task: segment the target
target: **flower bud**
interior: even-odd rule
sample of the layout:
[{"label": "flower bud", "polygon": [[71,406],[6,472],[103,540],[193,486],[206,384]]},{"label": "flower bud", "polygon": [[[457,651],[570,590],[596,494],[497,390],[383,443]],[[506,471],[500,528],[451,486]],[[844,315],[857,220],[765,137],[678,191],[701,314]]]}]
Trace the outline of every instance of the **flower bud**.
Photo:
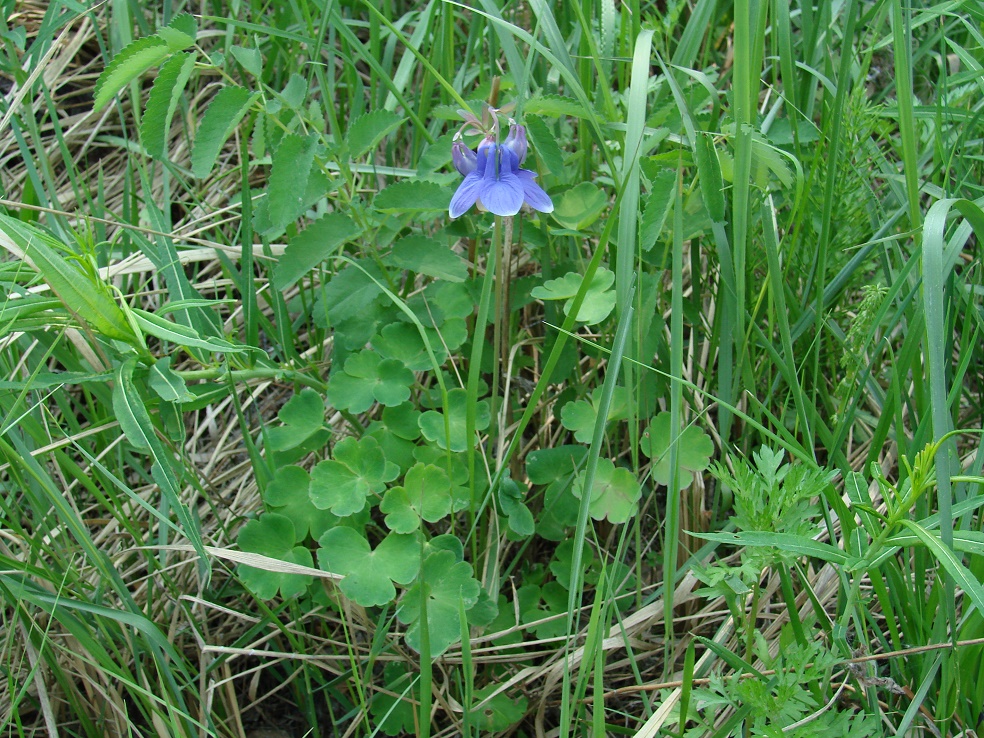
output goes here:
[{"label": "flower bud", "polygon": [[452,156],[453,164],[459,173],[466,176],[475,170],[477,165],[477,157],[475,153],[461,141],[454,141],[452,147]]},{"label": "flower bud", "polygon": [[502,146],[508,147],[517,157],[520,164],[523,163],[526,157],[528,147],[525,128],[523,125],[515,124],[510,126],[509,133]]}]

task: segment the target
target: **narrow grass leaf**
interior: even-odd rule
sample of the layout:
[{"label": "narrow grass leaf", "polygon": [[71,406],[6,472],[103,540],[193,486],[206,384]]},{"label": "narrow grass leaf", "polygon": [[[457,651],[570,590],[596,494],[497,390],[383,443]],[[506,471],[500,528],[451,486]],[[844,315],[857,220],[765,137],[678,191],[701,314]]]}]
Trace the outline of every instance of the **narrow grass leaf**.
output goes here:
[{"label": "narrow grass leaf", "polygon": [[34,266],[68,310],[97,332],[107,337],[133,343],[135,337],[123,311],[109,295],[106,285],[94,282],[94,277],[84,272],[53,237],[35,227],[0,213],[0,244],[17,257],[24,259]]}]

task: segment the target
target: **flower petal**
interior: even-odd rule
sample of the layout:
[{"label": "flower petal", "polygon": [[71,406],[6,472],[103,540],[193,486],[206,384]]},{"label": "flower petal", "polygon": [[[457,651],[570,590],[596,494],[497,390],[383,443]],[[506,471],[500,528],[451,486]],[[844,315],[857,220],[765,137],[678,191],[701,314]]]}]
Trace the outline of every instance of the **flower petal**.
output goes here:
[{"label": "flower petal", "polygon": [[529,170],[519,169],[516,176],[522,182],[525,203],[535,210],[545,213],[553,212],[554,206],[550,197],[535,181],[535,174]]},{"label": "flower petal", "polygon": [[477,170],[466,176],[457,189],[451,201],[449,208],[449,213],[451,218],[456,218],[467,212],[478,199],[484,181],[478,170]]},{"label": "flower petal", "polygon": [[490,148],[485,167],[479,199],[485,208],[496,215],[505,216],[516,215],[522,206],[524,189],[522,182],[514,173],[518,167],[516,156],[511,150],[493,144]]},{"label": "flower petal", "polygon": [[524,199],[524,187],[522,181],[514,174],[504,174],[497,179],[486,177],[482,182],[479,197],[483,206],[492,213],[502,216],[511,216],[517,214],[522,206]]}]

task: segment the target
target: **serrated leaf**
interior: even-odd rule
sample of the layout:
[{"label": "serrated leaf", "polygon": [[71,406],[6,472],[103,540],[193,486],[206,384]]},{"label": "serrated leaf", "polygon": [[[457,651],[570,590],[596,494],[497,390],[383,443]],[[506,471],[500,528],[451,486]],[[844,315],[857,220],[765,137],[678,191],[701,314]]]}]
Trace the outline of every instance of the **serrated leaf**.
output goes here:
[{"label": "serrated leaf", "polygon": [[252,48],[246,48],[236,45],[229,46],[230,53],[243,68],[254,77],[259,78],[262,76],[262,57],[258,49]]},{"label": "serrated leaf", "polygon": [[652,190],[647,198],[644,212],[640,226],[640,248],[645,252],[651,250],[657,241],[675,197],[675,190],[677,182],[677,175],[675,171],[667,169],[660,172],[652,181]]},{"label": "serrated leaf", "polygon": [[0,245],[16,256],[25,260],[35,268],[54,293],[68,310],[90,326],[95,332],[110,338],[132,343],[136,340],[132,329],[122,309],[110,296],[106,287],[84,272],[74,260],[67,258],[62,245],[45,231],[0,213]]},{"label": "serrated leaf", "polygon": [[382,279],[377,269],[367,262],[361,262],[362,270],[350,264],[342,270],[323,288],[324,304],[328,319],[332,323],[362,317],[368,307],[383,291],[374,277]]},{"label": "serrated leaf", "polygon": [[172,52],[167,42],[159,36],[154,35],[134,40],[121,50],[105,68],[97,80],[94,95],[93,108],[97,111],[110,102],[114,96],[130,82],[151,68],[161,64]]},{"label": "serrated leaf", "polygon": [[[306,188],[303,192],[303,202],[302,211],[309,209],[327,196],[334,188],[334,183],[318,167],[313,167],[307,179]],[[271,220],[268,207],[269,203],[268,198],[262,198],[255,205],[253,220],[254,229],[269,239],[274,239],[285,231],[284,226],[278,227]],[[263,120],[262,116],[258,122]]]},{"label": "serrated leaf", "polygon": [[[242,551],[259,554],[290,563],[309,567],[313,566],[313,559],[307,547],[297,545],[294,527],[289,518],[275,513],[264,513],[258,519],[248,521],[240,530],[237,540],[239,547]],[[278,572],[240,564],[239,575],[245,585],[260,599],[272,599],[279,592],[285,598],[291,598],[302,594],[313,580],[311,576]]]},{"label": "serrated leaf", "polygon": [[202,337],[195,329],[179,324],[138,308],[131,308],[134,320],[141,330],[147,334],[183,347],[192,348],[200,348],[216,352],[227,353],[237,353],[245,351],[245,347],[236,345],[222,339],[211,337]]},{"label": "serrated leaf", "polygon": [[532,143],[536,154],[544,163],[552,174],[559,177],[564,174],[565,168],[563,154],[554,137],[546,124],[537,116],[527,115],[525,121],[527,132]]},{"label": "serrated leaf", "polygon": [[172,52],[180,51],[194,44],[197,36],[197,22],[194,16],[188,13],[181,13],[173,18],[169,26],[158,29],[157,34],[167,42],[169,47]]},{"label": "serrated leaf", "polygon": [[415,535],[390,534],[373,551],[366,539],[349,527],[335,527],[323,534],[319,540],[321,547],[318,552],[319,563],[325,570],[344,575],[339,587],[345,595],[363,607],[381,606],[390,602],[397,596],[393,582],[406,584],[412,581],[420,569],[420,544]]},{"label": "serrated leaf", "polygon": [[583,230],[591,225],[609,205],[608,197],[604,191],[590,182],[583,182],[554,198],[555,206],[552,215],[564,228],[575,230]]},{"label": "serrated leaf", "polygon": [[467,263],[447,246],[434,239],[421,235],[407,236],[396,243],[387,261],[400,268],[409,270],[435,278],[456,282],[464,282],[468,275]]},{"label": "serrated leaf", "polygon": [[352,122],[348,129],[347,138],[350,154],[354,160],[360,158],[376,146],[383,138],[401,125],[405,118],[387,110],[378,110],[361,116]]},{"label": "serrated leaf", "polygon": [[[609,316],[615,305],[615,291],[610,289],[615,280],[614,272],[600,266],[596,271],[580,309],[576,319],[589,325],[599,323]],[[563,277],[550,280],[532,290],[531,295],[537,299],[552,300],[565,299],[564,312],[568,314],[573,304],[573,299],[579,290],[583,279],[582,275],[570,271]]]},{"label": "serrated leaf", "polygon": [[157,159],[166,159],[166,148],[171,123],[182,93],[194,68],[197,56],[193,53],[176,53],[163,64],[150,92],[144,116],[141,122],[141,140],[145,149],[149,155]]},{"label": "serrated leaf", "polygon": [[406,180],[390,185],[377,194],[373,201],[373,207],[377,210],[384,212],[413,213],[437,211],[444,211],[448,209],[452,194],[450,190],[435,183],[416,180]]},{"label": "serrated leaf", "polygon": [[[355,236],[360,231],[351,219],[341,214],[334,213],[324,215],[290,240],[274,271],[274,285],[278,290],[283,291],[309,272],[319,263],[330,256],[343,244]],[[331,280],[333,284],[338,280]]]},{"label": "serrated leaf", "polygon": [[697,134],[694,150],[702,199],[712,221],[717,222],[723,222],[725,218],[725,210],[724,189],[720,162],[710,134]]},{"label": "serrated leaf", "polygon": [[[677,453],[678,471],[677,477],[678,489],[682,490],[691,484],[695,474],[707,468],[714,449],[712,440],[697,425],[690,425],[680,434]],[[652,476],[660,484],[669,485],[672,470],[669,451],[672,438],[669,412],[661,412],[650,424],[644,433],[640,443],[641,451],[653,461]]]},{"label": "serrated leaf", "polygon": [[213,99],[203,117],[196,133],[191,159],[193,175],[200,179],[206,177],[211,170],[224,144],[246,114],[258,94],[238,86],[228,86],[219,91]]},{"label": "serrated leaf", "polygon": [[272,167],[267,188],[267,212],[272,230],[284,228],[295,220],[304,212],[305,206],[304,196],[314,160],[317,139],[313,134],[304,138],[292,133],[283,137],[272,157]]},{"label": "serrated leaf", "polygon": [[[596,520],[608,519],[613,524],[625,523],[636,513],[641,495],[641,486],[632,472],[622,467],[617,467],[609,459],[601,459],[598,463],[593,482],[589,506],[591,517]],[[583,492],[584,471],[576,478],[572,491],[575,497],[581,500]]]}]

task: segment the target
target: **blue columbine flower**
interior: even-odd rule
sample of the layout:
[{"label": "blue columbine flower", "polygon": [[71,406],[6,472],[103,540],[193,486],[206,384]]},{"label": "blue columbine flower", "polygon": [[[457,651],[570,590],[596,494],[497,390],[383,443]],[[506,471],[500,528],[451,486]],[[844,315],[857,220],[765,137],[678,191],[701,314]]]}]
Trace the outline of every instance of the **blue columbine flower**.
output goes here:
[{"label": "blue columbine flower", "polygon": [[528,148],[524,126],[513,124],[505,141],[501,144],[497,144],[493,136],[487,136],[474,152],[460,140],[455,140],[452,149],[452,158],[455,168],[466,177],[459,186],[450,204],[449,213],[452,218],[459,217],[477,203],[486,210],[501,216],[511,216],[517,214],[524,203],[535,210],[546,213],[552,212],[553,204],[549,196],[535,181],[536,173],[519,167],[526,158]]}]

